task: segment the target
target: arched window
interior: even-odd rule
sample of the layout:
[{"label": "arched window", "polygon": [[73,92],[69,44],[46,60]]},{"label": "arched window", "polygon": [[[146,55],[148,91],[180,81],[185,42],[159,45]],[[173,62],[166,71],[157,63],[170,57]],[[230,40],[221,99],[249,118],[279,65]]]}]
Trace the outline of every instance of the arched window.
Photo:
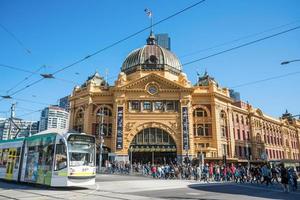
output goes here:
[{"label": "arched window", "polygon": [[93,127],[95,127],[93,133],[99,135],[103,134],[105,136],[111,136],[112,134],[112,110],[107,107],[101,107],[97,110],[96,115],[96,120]]},{"label": "arched window", "polygon": [[256,141],[259,142],[261,142],[261,137],[259,133],[257,133],[256,137]]},{"label": "arched window", "polygon": [[196,117],[207,117],[207,112],[202,108],[196,108],[193,113],[193,116]]},{"label": "arched window", "polygon": [[75,121],[74,125],[74,129],[79,132],[83,132],[84,128],[84,110],[82,109],[78,110],[76,113],[74,123]]},{"label": "arched window", "polygon": [[172,137],[165,131],[159,128],[146,128],[139,132],[133,139],[131,143],[131,146],[142,145],[175,145],[175,143]]}]

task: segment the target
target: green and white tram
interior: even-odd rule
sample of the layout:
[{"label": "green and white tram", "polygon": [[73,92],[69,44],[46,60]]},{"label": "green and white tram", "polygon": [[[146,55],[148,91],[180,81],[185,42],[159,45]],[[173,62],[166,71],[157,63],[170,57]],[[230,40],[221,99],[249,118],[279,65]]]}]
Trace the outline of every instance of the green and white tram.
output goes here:
[{"label": "green and white tram", "polygon": [[95,137],[81,133],[61,133],[45,131],[30,137],[20,139],[0,141],[0,179],[10,180],[15,181],[33,183],[57,187],[74,186],[85,186],[95,184],[96,171],[95,160]]}]

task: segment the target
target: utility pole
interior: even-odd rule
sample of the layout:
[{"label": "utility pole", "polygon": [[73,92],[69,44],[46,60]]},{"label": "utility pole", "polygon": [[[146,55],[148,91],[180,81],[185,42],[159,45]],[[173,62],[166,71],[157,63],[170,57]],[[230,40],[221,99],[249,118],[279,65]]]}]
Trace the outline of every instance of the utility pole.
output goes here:
[{"label": "utility pole", "polygon": [[100,141],[99,156],[99,166],[98,171],[99,169],[99,173],[101,173],[102,167],[102,161],[103,145],[104,141],[103,134],[104,136],[103,132],[103,128],[104,116],[104,107],[99,108],[101,109],[101,113],[99,114],[101,118],[101,120],[99,122],[99,131]]},{"label": "utility pole", "polygon": [[11,131],[12,127],[13,119],[15,116],[15,103],[12,103],[12,105],[10,111],[9,125],[8,136],[7,140],[8,138],[8,140],[11,139]]}]

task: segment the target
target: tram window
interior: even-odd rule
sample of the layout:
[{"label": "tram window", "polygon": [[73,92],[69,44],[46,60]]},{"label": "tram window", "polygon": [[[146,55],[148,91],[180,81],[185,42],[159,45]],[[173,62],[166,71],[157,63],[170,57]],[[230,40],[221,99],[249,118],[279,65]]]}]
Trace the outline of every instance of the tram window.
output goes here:
[{"label": "tram window", "polygon": [[58,144],[56,146],[55,165],[55,170],[59,170],[63,169],[67,167],[67,157],[66,146],[62,143]]},{"label": "tram window", "polygon": [[19,168],[20,156],[21,148],[17,148],[16,157],[15,165],[15,169],[18,169]]},{"label": "tram window", "polygon": [[6,164],[8,159],[8,149],[3,149],[2,152],[2,162],[0,163],[0,167],[5,168],[6,168]]},{"label": "tram window", "polygon": [[0,149],[0,168],[2,165],[2,149]]}]

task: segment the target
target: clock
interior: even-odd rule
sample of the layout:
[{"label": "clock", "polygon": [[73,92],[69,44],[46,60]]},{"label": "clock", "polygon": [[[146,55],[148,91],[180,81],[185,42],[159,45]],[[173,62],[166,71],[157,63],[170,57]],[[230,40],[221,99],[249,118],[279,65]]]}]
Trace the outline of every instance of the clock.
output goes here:
[{"label": "clock", "polygon": [[151,84],[148,88],[148,92],[153,95],[154,93],[155,95],[158,91],[158,88],[156,86],[152,85]]}]

